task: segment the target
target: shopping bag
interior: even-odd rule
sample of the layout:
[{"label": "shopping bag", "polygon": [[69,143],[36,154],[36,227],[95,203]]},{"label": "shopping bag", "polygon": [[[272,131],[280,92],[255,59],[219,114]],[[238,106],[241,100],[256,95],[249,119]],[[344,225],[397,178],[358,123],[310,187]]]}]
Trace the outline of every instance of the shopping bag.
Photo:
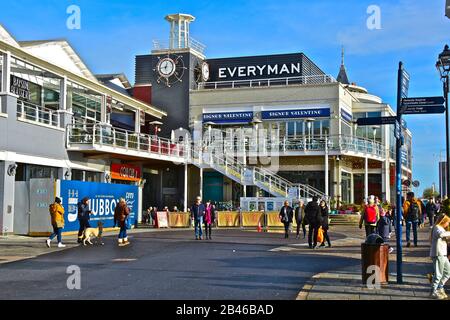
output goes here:
[{"label": "shopping bag", "polygon": [[317,242],[319,243],[323,243],[324,239],[324,236],[323,229],[321,226],[318,231],[317,238]]}]

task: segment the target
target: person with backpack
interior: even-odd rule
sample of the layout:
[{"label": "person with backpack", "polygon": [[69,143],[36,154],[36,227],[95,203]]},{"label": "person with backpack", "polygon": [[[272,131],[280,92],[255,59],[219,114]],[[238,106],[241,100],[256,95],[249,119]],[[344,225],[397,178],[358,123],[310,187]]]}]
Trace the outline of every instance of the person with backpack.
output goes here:
[{"label": "person with backpack", "polygon": [[414,246],[417,247],[418,245],[418,237],[417,232],[419,224],[421,220],[422,214],[422,209],[420,200],[416,199],[414,192],[409,192],[407,195],[407,199],[403,205],[403,215],[405,219],[406,223],[406,237],[407,247],[411,247],[411,238],[410,240],[411,226],[413,230]]},{"label": "person with backpack", "polygon": [[362,229],[363,224],[365,227],[366,237],[374,233],[376,233],[376,229],[378,221],[380,217],[380,211],[379,207],[376,203],[375,200],[375,196],[370,196],[368,200],[368,205],[365,206],[359,223],[359,228]]},{"label": "person with backpack", "polygon": [[[308,239],[309,249],[317,249],[317,237],[319,229],[321,226],[321,210],[318,203],[318,197],[314,195],[311,202],[308,203],[305,208],[305,219],[309,226]],[[313,238],[314,235],[314,240]]]},{"label": "person with backpack", "polygon": [[82,201],[78,203],[78,216],[79,226],[78,239],[78,243],[82,244],[83,238],[84,230],[91,227],[90,224],[90,216],[92,212],[89,208],[89,199],[90,198],[86,197],[82,199]]},{"label": "person with backpack", "polygon": [[285,200],[284,205],[281,209],[279,215],[281,221],[284,225],[285,229],[285,239],[289,239],[289,228],[293,220],[294,211],[292,207],[289,205],[289,201]]},{"label": "person with backpack", "polygon": [[64,217],[64,209],[60,202],[62,202],[60,198],[56,197],[54,203],[50,205],[49,210],[51,218],[51,223],[53,228],[53,232],[51,236],[46,240],[46,244],[49,249],[52,241],[56,236],[58,243],[58,248],[62,248],[66,247],[62,242],[62,230],[64,227],[65,222]]}]

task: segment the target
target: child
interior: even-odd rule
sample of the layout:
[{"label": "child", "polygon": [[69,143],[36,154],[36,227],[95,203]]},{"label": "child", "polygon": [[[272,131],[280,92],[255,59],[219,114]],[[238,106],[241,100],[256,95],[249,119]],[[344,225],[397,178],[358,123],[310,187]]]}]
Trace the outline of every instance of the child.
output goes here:
[{"label": "child", "polygon": [[[385,243],[388,243],[389,241],[392,230],[392,226],[391,222],[389,218],[384,210],[380,210],[380,218],[378,222],[377,223],[377,234],[381,237],[382,237]],[[391,246],[389,249],[389,253],[393,253],[393,249]]]},{"label": "child", "polygon": [[433,260],[434,276],[433,275],[431,297],[441,300],[448,298],[443,287],[450,277],[450,263],[447,256],[447,244],[446,239],[450,237],[450,232],[446,231],[450,223],[450,218],[446,215],[442,215],[438,220],[431,233],[431,246],[430,255]]}]

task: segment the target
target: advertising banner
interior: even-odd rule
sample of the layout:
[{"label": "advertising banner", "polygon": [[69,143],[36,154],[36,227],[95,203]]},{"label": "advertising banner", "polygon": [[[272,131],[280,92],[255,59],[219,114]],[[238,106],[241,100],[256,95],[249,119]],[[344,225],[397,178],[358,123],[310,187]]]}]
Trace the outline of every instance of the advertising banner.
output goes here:
[{"label": "advertising banner", "polygon": [[161,212],[157,212],[157,227],[160,228],[169,228],[168,215],[169,214],[165,211]]},{"label": "advertising banner", "polygon": [[238,112],[216,113],[204,113],[203,116],[203,122],[225,123],[247,123],[252,121],[255,114],[251,111],[247,112]]},{"label": "advertising banner", "polygon": [[111,178],[116,180],[120,180],[129,181],[139,182],[141,178],[141,171],[140,167],[130,165],[122,164],[111,164]]},{"label": "advertising banner", "polygon": [[260,212],[243,212],[242,215],[243,226],[246,227],[257,227],[260,222],[262,227],[263,225],[264,227],[264,213]]},{"label": "advertising banner", "polygon": [[221,227],[240,227],[240,217],[239,213],[235,212],[218,212],[218,226]]},{"label": "advertising banner", "polygon": [[169,226],[172,228],[186,228],[190,227],[191,223],[190,214],[188,213],[169,213]]},{"label": "advertising banner", "polygon": [[63,180],[61,183],[61,195],[62,201],[65,211],[65,225],[64,232],[77,231],[79,227],[79,223],[77,219],[78,209],[77,204],[85,197],[89,197],[89,207],[93,213],[91,216],[91,226],[95,227],[98,221],[103,221],[105,229],[113,227],[114,215],[115,208],[120,198],[124,198],[130,210],[129,220],[133,225],[136,223],[138,206],[138,187],[130,185],[109,184],[88,182]]}]

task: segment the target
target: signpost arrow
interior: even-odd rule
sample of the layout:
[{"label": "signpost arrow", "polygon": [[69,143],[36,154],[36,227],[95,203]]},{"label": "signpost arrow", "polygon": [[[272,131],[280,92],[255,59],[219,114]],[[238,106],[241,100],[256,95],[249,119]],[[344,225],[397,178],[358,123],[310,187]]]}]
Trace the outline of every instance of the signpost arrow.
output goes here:
[{"label": "signpost arrow", "polygon": [[415,98],[403,98],[402,101],[402,106],[427,106],[438,105],[442,105],[446,102],[445,101],[444,97],[419,97]]},{"label": "signpost arrow", "polygon": [[396,117],[373,117],[371,118],[361,118],[357,120],[357,125],[359,126],[363,126],[382,125],[394,125],[398,122]]},{"label": "signpost arrow", "polygon": [[404,116],[405,115],[428,114],[441,114],[445,112],[445,108],[444,105],[419,105],[421,106],[410,105],[412,106],[406,105],[403,111]]}]

